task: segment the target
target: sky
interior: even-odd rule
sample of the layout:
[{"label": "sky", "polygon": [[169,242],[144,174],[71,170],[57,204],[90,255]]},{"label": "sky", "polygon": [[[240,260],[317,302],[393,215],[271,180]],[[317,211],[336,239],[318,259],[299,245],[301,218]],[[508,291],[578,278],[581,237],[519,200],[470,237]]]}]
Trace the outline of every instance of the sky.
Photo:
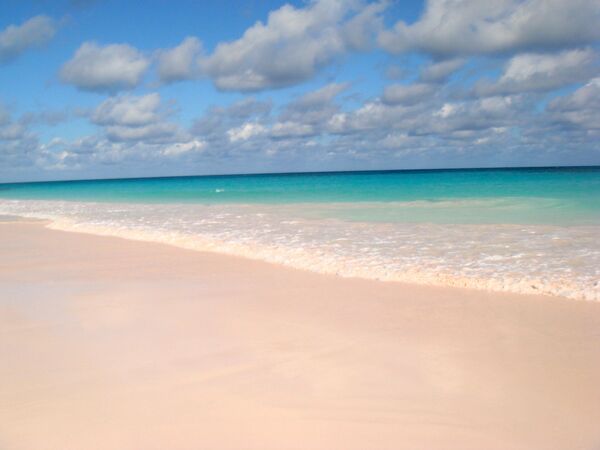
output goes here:
[{"label": "sky", "polygon": [[478,167],[600,165],[600,0],[433,0],[423,1],[315,0],[311,1],[239,0],[202,1],[4,0],[0,3],[0,182],[243,173]]}]

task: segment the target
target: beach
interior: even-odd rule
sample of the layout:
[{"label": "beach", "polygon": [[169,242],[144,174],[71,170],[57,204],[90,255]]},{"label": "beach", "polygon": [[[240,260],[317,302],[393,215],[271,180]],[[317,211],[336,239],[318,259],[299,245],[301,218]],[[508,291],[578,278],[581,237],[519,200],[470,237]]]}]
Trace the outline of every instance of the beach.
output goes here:
[{"label": "beach", "polygon": [[600,303],[555,297],[406,284],[320,274],[233,256],[188,250],[169,245],[47,229],[46,222],[5,218],[0,225],[0,448],[5,449],[275,449],[596,449],[600,444]]},{"label": "beach", "polygon": [[600,0],[501,0],[315,0],[132,2],[23,0],[0,3],[0,450],[600,450],[600,26]]}]

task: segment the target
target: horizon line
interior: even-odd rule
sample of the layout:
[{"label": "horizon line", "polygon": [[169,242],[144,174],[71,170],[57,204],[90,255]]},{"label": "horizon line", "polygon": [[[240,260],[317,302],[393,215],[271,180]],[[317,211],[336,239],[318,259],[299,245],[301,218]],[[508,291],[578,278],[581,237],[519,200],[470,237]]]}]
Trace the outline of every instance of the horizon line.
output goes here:
[{"label": "horizon line", "polygon": [[362,173],[366,174],[371,173],[418,172],[470,171],[483,170],[505,170],[552,169],[563,169],[567,168],[572,169],[600,168],[600,164],[594,164],[590,165],[561,165],[539,166],[519,166],[475,167],[437,168],[403,169],[381,169],[347,170],[309,171],[273,172],[231,173],[219,174],[183,175],[147,176],[92,178],[59,179],[49,180],[26,181],[0,182],[0,185],[18,184],[53,183],[86,182],[105,181],[144,180],[156,179],[218,177],[266,176],[289,175],[316,175]]}]

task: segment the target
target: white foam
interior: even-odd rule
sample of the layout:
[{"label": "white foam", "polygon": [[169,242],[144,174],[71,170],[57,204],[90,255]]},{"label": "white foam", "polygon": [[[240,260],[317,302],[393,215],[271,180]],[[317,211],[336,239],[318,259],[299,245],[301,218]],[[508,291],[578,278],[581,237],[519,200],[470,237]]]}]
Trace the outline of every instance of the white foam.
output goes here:
[{"label": "white foam", "polygon": [[21,200],[0,200],[0,213],[49,219],[53,228],[166,243],[194,250],[213,251],[272,262],[302,269],[343,276],[513,292],[556,295],[576,299],[600,300],[600,225],[565,226],[490,224],[474,225],[470,224],[388,223],[348,222],[334,219],[310,218],[309,205],[268,206],[264,205],[135,204],[122,204]]}]

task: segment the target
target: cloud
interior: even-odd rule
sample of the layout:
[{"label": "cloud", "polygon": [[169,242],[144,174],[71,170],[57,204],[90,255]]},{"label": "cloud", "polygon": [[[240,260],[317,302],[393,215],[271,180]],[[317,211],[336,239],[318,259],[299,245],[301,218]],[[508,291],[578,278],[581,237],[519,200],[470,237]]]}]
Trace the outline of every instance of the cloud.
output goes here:
[{"label": "cloud", "polygon": [[369,49],[375,41],[376,33],[380,31],[383,27],[383,21],[382,14],[388,6],[388,1],[379,1],[367,5],[355,15],[348,20],[343,26],[341,32],[344,40],[348,48],[354,50],[363,51]]},{"label": "cloud", "polygon": [[415,83],[407,85],[397,84],[388,86],[385,88],[382,99],[384,103],[391,104],[397,104],[412,105],[433,94],[435,89],[432,85],[424,83]]},{"label": "cloud", "polygon": [[526,92],[547,91],[578,82],[585,81],[592,75],[598,72],[597,58],[595,52],[589,48],[561,52],[554,54],[535,54],[529,53],[517,55],[509,60],[501,77],[495,82],[482,81],[476,85],[475,92],[479,95],[503,95]]},{"label": "cloud", "polygon": [[[23,139],[26,137],[31,135],[28,131],[27,122],[22,120],[14,120],[9,110],[7,110],[0,102],[0,142],[5,141],[15,141]],[[0,150],[2,150],[1,146]]]},{"label": "cloud", "polygon": [[69,108],[66,108],[62,110],[46,110],[42,109],[34,112],[28,112],[22,115],[21,121],[30,124],[41,124],[51,126],[55,126],[61,123],[65,122],[69,119],[70,113]]},{"label": "cloud", "polygon": [[[539,107],[540,96],[524,92],[489,94],[479,98],[466,90],[461,93],[441,81],[463,61],[444,66],[445,61],[432,60],[410,84],[392,84],[378,97],[360,99],[351,92],[352,84],[330,83],[274,108],[271,101],[247,97],[226,106],[209,107],[189,130],[175,122],[173,107],[155,92],[144,95],[121,94],[106,98],[84,116],[99,128],[93,135],[73,140],[55,139],[41,144],[30,128],[38,123],[27,113],[14,120],[6,109],[0,108],[0,174],[23,173],[31,167],[54,173],[72,174],[79,170],[99,176],[208,172],[356,169],[392,167],[449,167],[485,165],[591,163],[600,161],[597,143],[600,136],[600,81],[594,79],[573,92],[557,97],[562,91],[551,93],[554,98],[545,109]],[[527,53],[507,59],[503,71],[493,83],[521,83],[521,87],[543,75],[561,79],[580,65],[584,70],[593,55],[589,49],[546,53]],[[422,79],[429,68],[434,73],[427,84]]]},{"label": "cloud", "polygon": [[250,97],[236,102],[226,107],[220,106],[213,106],[208,109],[205,114],[194,123],[191,132],[210,143],[212,148],[221,147],[230,142],[228,133],[230,130],[242,127],[245,123],[262,123],[266,121],[271,111],[272,106],[270,101],[260,101]]},{"label": "cloud", "polygon": [[142,96],[124,95],[109,98],[101,103],[89,116],[91,122],[102,127],[107,138],[112,142],[133,141],[172,143],[186,142],[190,139],[180,126],[167,120],[170,112],[161,106],[161,99],[159,93],[151,93]]},{"label": "cloud", "polygon": [[369,130],[384,129],[390,128],[392,123],[398,124],[403,119],[406,114],[407,108],[400,106],[393,106],[387,105],[377,100],[372,100],[366,102],[358,108],[352,111],[346,112],[339,112],[331,116],[327,122],[326,128],[329,133],[336,134],[347,134],[358,133]]},{"label": "cloud", "polygon": [[11,112],[0,103],[0,174],[16,168],[21,169],[31,167],[32,163],[32,156],[36,154],[39,147],[38,136],[29,129],[29,122],[22,118],[18,119],[13,118]]},{"label": "cloud", "polygon": [[181,44],[171,49],[165,50],[161,50],[157,53],[158,73],[160,81],[164,83],[168,83],[185,80],[193,79],[199,76],[198,58],[202,51],[202,43],[195,37],[188,37],[183,40]]},{"label": "cloud", "polygon": [[261,135],[266,132],[266,128],[262,124],[254,122],[247,122],[240,126],[229,130],[227,132],[230,142],[234,143],[240,141],[245,141],[253,137]]},{"label": "cloud", "polygon": [[292,107],[297,110],[307,110],[326,105],[330,103],[334,98],[349,87],[349,83],[330,83],[314,91],[309,92],[305,94],[291,104]]},{"label": "cloud", "polygon": [[491,0],[484,2],[477,0],[428,0],[423,14],[413,25],[399,20],[392,29],[382,31],[379,36],[379,42],[383,48],[392,53],[401,53],[411,51],[420,51],[443,58],[462,55],[491,54],[526,51],[534,51],[570,48],[590,44],[600,39],[600,3],[596,0]]},{"label": "cloud", "polygon": [[98,125],[110,125],[137,126],[146,125],[161,119],[157,110],[160,104],[161,99],[159,93],[152,93],[141,96],[130,96],[113,97],[109,98],[100,104],[91,115],[92,122]]},{"label": "cloud", "polygon": [[185,154],[202,152],[206,148],[206,144],[204,141],[193,139],[188,142],[180,142],[172,144],[167,146],[162,150],[162,154],[170,157],[179,156]]},{"label": "cloud", "polygon": [[553,120],[568,126],[580,128],[586,131],[590,131],[595,130],[594,137],[600,137],[600,120],[597,119],[600,117],[600,78],[595,78],[571,94],[566,96],[555,99],[549,103],[547,108],[550,113]]},{"label": "cloud", "polygon": [[150,64],[149,60],[136,49],[126,44],[116,44],[101,46],[94,42],[84,42],[79,48],[71,60],[64,64],[60,72],[60,77],[63,82],[72,84],[82,90],[114,93],[119,90],[135,88],[141,81],[143,76]]},{"label": "cloud", "polygon": [[21,139],[24,135],[26,131],[26,127],[21,123],[9,123],[0,127],[0,140],[8,141],[11,140],[16,140]]},{"label": "cloud", "polygon": [[258,22],[244,32],[242,37],[237,40],[218,44],[213,53],[201,59],[201,68],[211,78],[218,89],[238,91],[257,91],[294,85],[309,79],[320,69],[348,51],[368,46],[370,27],[376,27],[378,22],[375,18],[382,10],[384,6],[370,5],[364,6],[360,2],[348,0],[318,0],[310,2],[305,8],[296,8],[287,4],[269,14],[267,23]]},{"label": "cloud", "polygon": [[340,109],[334,102],[337,96],[350,86],[345,83],[331,83],[305,94],[282,106],[278,115],[271,115],[271,103],[250,98],[236,102],[226,107],[212,107],[193,125],[192,132],[207,143],[205,155],[211,155],[215,158],[230,157],[240,157],[244,154],[257,153],[269,158],[285,150],[291,152],[306,146],[305,138],[314,135],[322,135],[324,127],[331,115]]},{"label": "cloud", "polygon": [[56,23],[52,18],[42,15],[38,15],[28,20],[20,25],[10,25],[0,32],[0,63],[6,63],[16,58],[28,49],[41,46],[51,40],[54,36],[56,32]]},{"label": "cloud", "polygon": [[156,141],[163,142],[170,142],[174,140],[180,129],[179,126],[173,123],[163,122],[158,122],[134,127],[116,125],[106,127],[106,136],[112,141],[148,141],[152,142]]},{"label": "cloud", "polygon": [[10,122],[11,118],[10,113],[1,102],[0,104],[0,126],[4,125]]},{"label": "cloud", "polygon": [[463,66],[466,61],[462,58],[454,58],[456,59],[451,59],[433,63],[428,65],[421,70],[419,77],[420,81],[431,83],[439,83],[443,82],[453,73]]},{"label": "cloud", "polygon": [[474,131],[503,128],[519,125],[524,111],[528,111],[525,99],[518,96],[495,96],[470,101],[446,102],[436,111],[430,117],[428,122],[424,124],[421,133],[434,133],[441,134],[458,131]]},{"label": "cloud", "polygon": [[[280,137],[285,130],[292,130],[292,123],[296,130],[302,130],[308,135],[308,127],[302,127],[301,124],[308,125],[314,130],[322,128],[332,115],[339,111],[339,106],[334,103],[335,98],[351,86],[347,83],[330,83],[316,90],[307,93],[289,103],[283,110],[278,119],[282,127],[278,132]],[[296,131],[292,134],[299,134]]]},{"label": "cloud", "polygon": [[[419,102],[397,103],[386,103],[382,100],[374,99],[351,111],[338,112],[330,117],[325,128],[331,135],[350,136],[357,140],[365,140],[374,143],[390,135],[398,136],[404,134],[426,141],[434,139],[441,150],[445,146],[444,142],[477,138],[495,129],[514,127],[532,121],[530,115],[530,106],[525,99],[519,96],[493,97],[458,101],[451,99],[444,91],[434,95],[424,95]],[[410,141],[416,145],[417,140]]]},{"label": "cloud", "polygon": [[288,121],[289,122],[279,122],[275,123],[271,129],[271,136],[276,138],[299,137],[303,137],[310,136],[316,134],[314,127],[309,124],[306,124]]},{"label": "cloud", "polygon": [[[165,164],[181,162],[183,160],[192,158],[204,152],[206,144],[202,141],[188,136],[186,140],[167,142],[148,140],[111,140],[102,135],[91,135],[69,141],[57,138],[46,144],[39,145],[36,150],[30,155],[36,165],[48,171],[65,171],[84,170],[94,167],[96,171],[101,170],[107,170],[106,174],[113,176],[124,167],[129,166],[129,170],[144,164],[146,170],[150,167],[164,168]],[[157,175],[161,174],[160,170]]]},{"label": "cloud", "polygon": [[53,173],[60,178],[64,174],[84,173],[108,176],[113,176],[125,165],[131,170],[143,164],[145,170],[153,166],[158,168],[157,176],[167,162],[175,164],[184,160],[192,160],[205,151],[207,144],[176,124],[167,120],[171,111],[161,108],[159,94],[150,94],[143,96],[126,95],[107,99],[87,115],[93,123],[100,127],[96,133],[71,140],[55,137],[41,143],[35,133],[29,130],[30,125],[42,123],[34,113],[26,112],[17,121],[0,103],[0,176],[31,178],[34,174]]},{"label": "cloud", "polygon": [[250,97],[248,97],[238,101],[226,108],[218,109],[227,115],[234,118],[244,119],[252,117],[260,117],[268,115],[272,109],[272,105],[270,101],[260,101]]}]

